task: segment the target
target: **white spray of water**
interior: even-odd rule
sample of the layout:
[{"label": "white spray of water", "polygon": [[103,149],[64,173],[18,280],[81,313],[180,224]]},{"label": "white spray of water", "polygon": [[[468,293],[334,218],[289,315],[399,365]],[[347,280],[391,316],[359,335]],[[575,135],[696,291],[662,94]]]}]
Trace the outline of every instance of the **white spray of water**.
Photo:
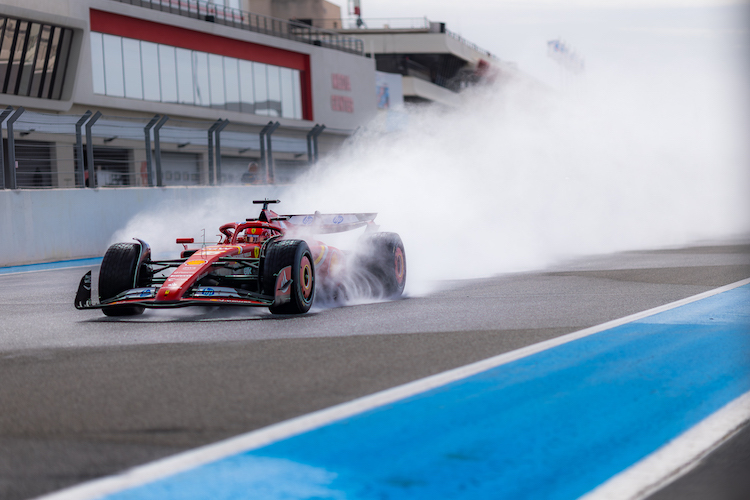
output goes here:
[{"label": "white spray of water", "polygon": [[506,272],[541,268],[561,258],[636,249],[683,245],[703,240],[742,235],[750,228],[749,177],[745,153],[739,149],[742,125],[731,121],[720,109],[700,109],[706,102],[692,103],[683,96],[655,91],[652,96],[621,86],[598,93],[590,88],[573,97],[512,83],[481,89],[466,97],[462,110],[448,111],[429,109],[410,115],[408,131],[398,134],[365,134],[299,184],[291,199],[295,206],[314,206],[322,211],[378,209],[381,224],[401,234],[407,248],[411,279],[479,277]]},{"label": "white spray of water", "polygon": [[[283,194],[280,213],[335,212],[376,212],[383,230],[399,232],[405,242],[409,271],[407,291],[413,294],[426,291],[431,280],[469,278],[542,268],[564,258],[628,250],[686,245],[703,241],[747,237],[750,226],[750,156],[744,142],[749,130],[746,113],[747,96],[739,91],[747,74],[728,80],[722,75],[698,75],[688,66],[639,76],[629,73],[592,75],[564,93],[517,80],[505,80],[464,93],[462,107],[452,111],[433,106],[410,110],[406,129],[388,134],[375,125],[360,133],[334,156],[326,159]],[[209,227],[207,241],[213,242],[213,227],[258,212],[249,202],[220,197],[192,210],[184,207],[169,214],[141,214],[114,237],[120,241],[139,234],[173,242],[175,236],[193,235],[197,227]]]}]

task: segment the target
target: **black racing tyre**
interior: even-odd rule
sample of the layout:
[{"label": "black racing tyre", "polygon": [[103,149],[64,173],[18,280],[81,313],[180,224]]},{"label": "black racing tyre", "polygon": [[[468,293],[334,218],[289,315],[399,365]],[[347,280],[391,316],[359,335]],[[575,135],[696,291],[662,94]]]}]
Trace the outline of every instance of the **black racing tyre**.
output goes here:
[{"label": "black racing tyre", "polygon": [[[135,288],[141,247],[139,243],[118,243],[109,247],[102,261],[99,274],[99,295],[100,301],[111,299],[123,291]],[[144,306],[124,306],[102,307],[103,313],[108,316],[127,316],[143,314]]]},{"label": "black racing tyre", "polygon": [[266,295],[274,295],[278,273],[287,266],[291,266],[291,300],[287,303],[277,306],[270,306],[269,310],[275,314],[303,314],[310,310],[315,294],[315,273],[312,254],[306,242],[302,240],[277,240],[269,243],[265,251],[265,255],[262,266],[261,279],[263,290]]},{"label": "black racing tyre", "polygon": [[377,282],[374,290],[381,290],[383,298],[397,298],[402,295],[406,280],[406,262],[404,245],[398,233],[380,232],[364,235],[360,241],[357,254],[360,267]]}]

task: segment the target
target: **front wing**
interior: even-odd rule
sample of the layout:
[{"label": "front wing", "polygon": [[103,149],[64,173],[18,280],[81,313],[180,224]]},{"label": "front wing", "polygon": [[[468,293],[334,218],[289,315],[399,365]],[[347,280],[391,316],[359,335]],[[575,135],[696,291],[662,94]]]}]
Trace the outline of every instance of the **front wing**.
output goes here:
[{"label": "front wing", "polygon": [[[278,283],[276,296],[269,296],[231,287],[208,287],[200,286],[196,287],[187,295],[176,301],[155,300],[158,287],[151,287],[137,288],[124,291],[112,298],[97,303],[93,303],[91,288],[92,272],[88,271],[81,280],[74,302],[76,309],[100,309],[106,307],[131,306],[141,306],[149,308],[177,308],[191,306],[225,306],[229,305],[240,306],[263,306],[267,307],[280,302],[288,301],[288,283]],[[281,272],[278,282],[283,281]]]}]

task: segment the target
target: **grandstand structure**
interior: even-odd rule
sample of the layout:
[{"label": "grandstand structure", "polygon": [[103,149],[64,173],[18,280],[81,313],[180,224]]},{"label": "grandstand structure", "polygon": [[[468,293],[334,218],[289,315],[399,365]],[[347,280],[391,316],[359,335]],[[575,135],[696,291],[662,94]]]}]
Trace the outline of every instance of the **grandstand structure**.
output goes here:
[{"label": "grandstand structure", "polygon": [[261,182],[288,183],[307,170],[312,162],[339,147],[349,136],[379,115],[410,104],[436,103],[458,107],[460,90],[489,76],[516,71],[514,67],[446,29],[445,24],[421,20],[382,21],[342,18],[340,7],[328,1],[307,0],[4,0],[0,7],[0,119],[2,126],[0,189],[98,187],[171,186],[238,184],[251,161],[261,164]]}]

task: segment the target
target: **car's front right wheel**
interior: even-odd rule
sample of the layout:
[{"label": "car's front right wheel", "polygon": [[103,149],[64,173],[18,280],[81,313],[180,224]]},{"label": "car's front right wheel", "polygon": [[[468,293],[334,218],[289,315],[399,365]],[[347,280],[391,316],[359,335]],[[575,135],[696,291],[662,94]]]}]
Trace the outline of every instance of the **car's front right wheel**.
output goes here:
[{"label": "car's front right wheel", "polygon": [[315,271],[311,252],[306,242],[302,240],[281,240],[272,242],[266,247],[261,276],[264,293],[268,295],[274,295],[276,291],[276,284],[279,273],[286,267],[291,267],[290,300],[283,304],[269,306],[269,310],[275,314],[302,314],[308,312],[314,299],[315,291]]}]

